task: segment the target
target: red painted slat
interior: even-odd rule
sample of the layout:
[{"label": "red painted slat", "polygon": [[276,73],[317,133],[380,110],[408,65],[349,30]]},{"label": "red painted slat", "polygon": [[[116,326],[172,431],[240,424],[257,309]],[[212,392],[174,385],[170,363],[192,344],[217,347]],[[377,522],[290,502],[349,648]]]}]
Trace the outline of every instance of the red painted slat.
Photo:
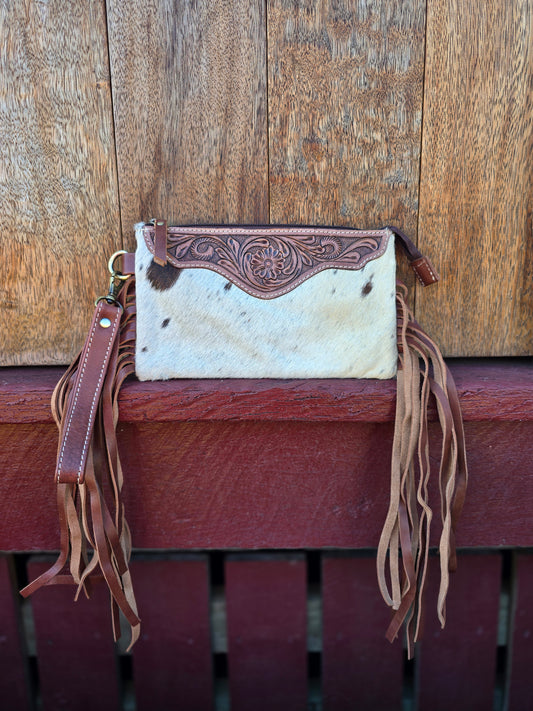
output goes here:
[{"label": "red painted slat", "polygon": [[59,546],[59,528],[58,524],[55,486],[53,479],[57,449],[57,429],[55,425],[35,424],[23,425],[0,425],[0,525],[0,550],[56,550]]},{"label": "red painted slat", "polygon": [[376,487],[376,481],[388,476],[389,454],[384,446],[384,439],[391,436],[389,425],[337,423],[306,423],[236,422],[232,423],[186,423],[169,428],[162,424],[152,427],[132,426],[124,431],[124,470],[133,472],[140,465],[136,449],[142,452],[142,477],[133,476],[135,487],[129,487],[125,497],[129,521],[135,534],[135,544],[148,547],[203,548],[315,548],[323,546],[356,546],[360,540],[377,542],[388,499],[387,485]]},{"label": "red painted slat", "polygon": [[[74,587],[69,585],[57,585],[42,588],[32,596],[41,697],[43,711],[56,711],[60,709],[75,709],[79,711],[116,711],[120,708],[119,679],[111,626],[109,595],[103,584],[95,584],[90,601],[81,596],[77,603],[73,603]],[[30,578],[36,577],[49,567],[49,563],[34,560],[28,563],[28,574]]]},{"label": "red painted slat", "polygon": [[377,589],[375,559],[324,553],[322,571],[323,618],[323,641],[322,682],[324,711],[373,711],[377,709],[401,709],[403,673],[403,649],[400,641],[392,645],[384,637],[390,618],[390,614]]},{"label": "red painted slat", "polygon": [[[338,422],[193,422],[189,423],[121,424],[119,438],[125,473],[124,496],[135,547],[156,549],[293,548],[376,548],[388,503],[389,460],[392,435],[391,425]],[[466,434],[471,477],[464,510],[458,529],[459,546],[533,546],[533,531],[529,513],[533,508],[533,422],[467,423]],[[9,501],[0,515],[0,550],[50,550],[58,547],[58,531],[53,470],[57,444],[55,429],[52,425],[0,425],[0,500]],[[439,526],[436,519],[433,528],[437,534]],[[432,501],[438,512],[438,497]]]},{"label": "red painted slat", "polygon": [[515,599],[513,607],[513,617],[511,621],[512,637],[510,653],[510,663],[508,673],[508,711],[522,711],[526,709],[533,709],[533,684],[532,680],[533,664],[533,554],[527,553],[517,553],[516,557],[515,574]]},{"label": "red painted slat", "polygon": [[229,681],[232,711],[271,711],[278,708],[287,711],[305,711],[307,703],[306,604],[306,566],[303,556],[256,558],[232,557],[226,563],[226,579]]},{"label": "red painted slat", "polygon": [[22,711],[31,708],[29,700],[29,685],[26,664],[25,648],[19,616],[15,600],[14,577],[12,573],[9,557],[0,555],[0,671],[0,705],[7,709],[15,709]]},{"label": "red painted slat", "polygon": [[533,546],[533,529],[530,512],[533,508],[533,446],[533,422],[481,422],[466,424],[465,429],[467,452],[470,476],[465,505],[457,530],[457,545],[466,547]]},{"label": "red painted slat", "polygon": [[[388,507],[392,426],[360,423],[238,422],[233,423],[188,423],[172,425],[131,425],[123,429],[124,470],[135,485],[125,487],[126,508],[136,546],[154,548],[376,548]],[[471,477],[464,511],[458,527],[459,546],[533,545],[533,531],[528,514],[533,507],[533,449],[533,423],[470,423],[466,429]],[[436,515],[433,523],[434,543],[438,541],[439,523]],[[431,500],[436,513],[441,509],[438,496]]]},{"label": "red painted slat", "polygon": [[140,639],[133,650],[133,669],[135,692],[138,711],[177,708],[192,711],[204,711],[213,707],[213,678],[210,633],[208,567],[207,558],[202,556],[195,559],[135,560],[131,567],[139,609],[142,620]]},{"label": "red painted slat", "polygon": [[[125,422],[207,420],[289,420],[293,419],[343,421],[390,422],[394,416],[395,381],[338,379],[318,380],[229,380],[179,380],[142,383],[132,380],[125,384],[120,399],[121,420]],[[450,367],[456,381],[466,421],[512,421],[533,419],[533,366],[528,359],[469,360],[451,360]],[[53,388],[64,370],[60,368],[5,368],[0,373],[0,423],[23,423],[52,422],[49,402]]]},{"label": "red painted slat", "polygon": [[499,555],[464,555],[460,556],[458,570],[453,576],[447,602],[447,620],[445,629],[441,630],[435,612],[439,574],[437,559],[432,559],[425,603],[426,607],[425,627],[418,651],[418,711],[467,711],[493,709],[494,695],[501,568],[501,559]]}]

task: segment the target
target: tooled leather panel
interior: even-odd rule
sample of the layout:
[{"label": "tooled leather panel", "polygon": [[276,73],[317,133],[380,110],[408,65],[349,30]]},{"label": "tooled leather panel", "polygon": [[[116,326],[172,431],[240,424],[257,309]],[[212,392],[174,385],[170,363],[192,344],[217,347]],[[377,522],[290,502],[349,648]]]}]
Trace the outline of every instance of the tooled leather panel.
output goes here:
[{"label": "tooled leather panel", "polygon": [[[271,299],[287,293],[315,274],[326,269],[338,269],[359,270],[370,261],[379,257],[385,252],[391,232],[387,229],[365,231],[350,229],[291,227],[223,227],[186,226],[168,228],[167,241],[167,256],[169,263],[178,268],[206,268],[219,273],[246,292],[259,298]],[[144,238],[150,252],[154,254],[154,229],[151,224],[144,227]]]}]

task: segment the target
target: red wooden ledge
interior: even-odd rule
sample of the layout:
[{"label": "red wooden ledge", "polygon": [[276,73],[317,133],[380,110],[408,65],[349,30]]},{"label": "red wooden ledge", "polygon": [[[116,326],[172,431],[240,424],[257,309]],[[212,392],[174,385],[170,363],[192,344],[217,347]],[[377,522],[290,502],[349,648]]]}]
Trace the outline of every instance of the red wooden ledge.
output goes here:
[{"label": "red wooden ledge", "polygon": [[[341,379],[319,380],[183,380],[140,382],[133,379],[124,385],[120,398],[120,419],[124,422],[153,422],[218,421],[244,420],[283,421],[299,420],[312,421],[392,422],[394,417],[395,381]],[[451,360],[450,367],[457,385],[465,421],[533,421],[533,361],[528,359]],[[0,424],[35,423],[51,423],[50,399],[53,388],[63,372],[62,368],[30,368],[5,368],[0,371]]]},{"label": "red wooden ledge", "polygon": [[[123,389],[118,437],[125,476],[124,499],[135,547],[159,549],[214,549],[371,548],[376,547],[388,505],[395,385],[393,381],[334,380],[284,381],[258,380],[130,382]],[[533,508],[533,368],[531,362],[520,360],[452,362],[452,366],[464,412],[470,482],[457,540],[459,546],[533,546],[530,512]],[[0,374],[0,499],[7,503],[0,511],[0,550],[50,550],[58,546],[58,529],[53,476],[58,434],[49,414],[49,396],[60,371],[56,369],[6,369]],[[435,482],[430,497],[435,512],[440,511]],[[431,427],[438,448],[438,427]],[[434,532],[440,530],[436,514]]]}]

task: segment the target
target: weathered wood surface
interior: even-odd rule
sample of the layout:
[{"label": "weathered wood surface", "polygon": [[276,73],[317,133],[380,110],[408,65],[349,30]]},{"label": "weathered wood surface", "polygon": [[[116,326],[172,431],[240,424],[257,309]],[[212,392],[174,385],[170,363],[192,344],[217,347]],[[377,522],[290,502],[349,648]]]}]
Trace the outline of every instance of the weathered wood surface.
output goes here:
[{"label": "weathered wood surface", "polygon": [[431,324],[433,334],[448,355],[524,355],[533,353],[533,252],[532,227],[533,191],[533,123],[530,116],[533,94],[533,8],[530,0],[491,0],[481,3],[466,3],[455,0],[435,0],[428,4],[426,68],[419,225],[419,247],[431,255],[442,278],[439,290],[417,289],[417,315],[421,323]]},{"label": "weathered wood surface", "polygon": [[[152,548],[301,547],[375,547],[386,510],[394,394],[391,383],[356,381],[201,381],[175,381],[171,383],[127,383],[122,400],[119,441],[126,473],[125,495],[136,546]],[[471,478],[465,511],[458,534],[460,545],[527,545],[533,543],[528,506],[533,506],[532,393],[531,367],[527,362],[494,364],[482,362],[476,365],[456,364],[454,370],[464,408]],[[52,477],[58,437],[46,404],[55,378],[48,370],[31,370],[27,378],[14,369],[2,371],[0,405],[0,489],[10,504],[0,518],[0,550],[47,550],[57,547],[57,525]],[[39,519],[39,526],[29,526],[27,521]],[[372,402],[380,414],[374,417]],[[29,382],[29,395],[23,388]]]},{"label": "weathered wood surface", "polygon": [[28,666],[25,656],[27,651],[23,643],[22,626],[19,607],[16,603],[16,593],[10,557],[0,554],[0,608],[1,612],[0,625],[0,667],[2,671],[0,675],[0,699],[3,707],[7,709],[16,709],[20,711],[29,711],[32,707],[30,703],[30,696]]},{"label": "weathered wood surface", "polygon": [[515,554],[515,589],[512,609],[511,626],[512,633],[508,668],[507,672],[508,676],[508,711],[519,711],[526,709],[533,708],[533,684],[531,679],[533,658],[533,554],[524,552]]},{"label": "weathered wood surface", "polygon": [[293,0],[268,0],[270,216],[273,222],[350,224],[362,227],[398,223],[411,233],[416,234],[423,88],[425,3],[418,0],[381,0],[359,3],[317,2],[303,5]]},{"label": "weathered wood surface", "polygon": [[131,568],[137,602],[142,620],[140,641],[133,648],[133,674],[137,710],[142,711],[151,711],[155,709],[183,708],[191,711],[202,711],[213,707],[213,680],[209,607],[209,570],[206,556],[190,557],[174,556],[170,559],[138,559],[133,562]]},{"label": "weathered wood surface", "polygon": [[[120,425],[119,442],[125,474],[124,499],[135,547],[152,549],[301,548],[365,548],[377,546],[388,503],[392,424],[340,422],[267,422],[127,423]],[[529,515],[533,507],[533,422],[481,423],[466,423],[470,471],[469,491],[456,538],[459,546],[533,546],[533,529]],[[0,520],[0,550],[50,550],[58,547],[58,529],[53,474],[57,443],[54,425],[0,425],[0,497],[10,505],[3,508]],[[430,497],[435,511],[439,510],[439,497],[433,490]],[[439,526],[435,516],[432,541],[436,545]]]},{"label": "weathered wood surface", "polygon": [[332,553],[322,555],[323,637],[322,686],[324,711],[348,711],[356,708],[361,711],[373,711],[377,709],[400,709],[402,704],[403,668],[403,651],[401,643],[389,644],[384,635],[390,620],[390,612],[377,591],[375,556],[364,558]]},{"label": "weathered wood surface", "polygon": [[307,222],[370,225],[394,221],[407,230],[433,258],[443,278],[440,288],[417,291],[416,313],[449,355],[525,355],[533,353],[531,122],[533,17],[530,0],[497,0],[465,7],[456,0],[435,0],[427,5],[421,0],[372,0],[352,5],[325,0],[311,5],[288,0],[179,3],[61,2],[3,4],[0,19],[6,30],[1,70],[5,88],[0,105],[0,192],[5,220],[1,246],[0,323],[2,364],[50,364],[67,362],[82,343],[93,299],[106,287],[106,258],[121,245],[120,228],[129,247],[133,246],[132,224],[160,214],[172,222]]},{"label": "weathered wood surface", "polygon": [[109,5],[109,32],[122,221],[126,242],[132,246],[132,225],[139,221],[163,215],[170,223],[207,222],[261,223],[268,221],[268,208],[265,15],[262,2],[255,0],[249,2],[213,0],[191,3],[124,3],[114,0]]},{"label": "weathered wood surface", "polygon": [[1,279],[0,284],[0,364],[68,363],[81,345],[89,324],[92,303],[107,283],[105,269],[108,255],[120,247],[118,198],[104,4],[79,0],[67,3],[54,0],[46,3],[22,2],[0,5],[3,50],[0,55],[1,94],[0,103],[0,197],[3,229],[0,244]]},{"label": "weathered wood surface", "polygon": [[225,566],[229,672],[231,707],[233,711],[248,711],[253,698],[253,708],[259,711],[284,708],[288,711],[297,711],[306,708],[307,698],[306,605],[306,566],[304,557],[295,555],[286,557],[230,556]]},{"label": "weathered wood surface", "polygon": [[[131,380],[124,386],[119,399],[121,422],[166,422],[236,420],[264,420],[271,421],[300,420],[311,421],[392,422],[394,417],[396,385],[394,381],[332,379],[328,380],[181,380],[150,382]],[[533,417],[533,365],[528,360],[505,360],[451,361],[450,368],[457,386],[465,421],[479,422],[490,421],[531,421]],[[62,369],[15,368],[0,370],[0,424],[51,423],[50,398],[55,385],[63,373]]]},{"label": "weathered wood surface", "polygon": [[442,630],[433,609],[437,596],[439,578],[438,559],[432,559],[429,566],[424,636],[419,648],[417,695],[417,708],[421,711],[447,711],[452,708],[461,711],[493,708],[496,667],[496,656],[501,568],[501,560],[499,555],[482,555],[462,556],[457,572],[453,577],[447,600],[447,616],[446,627]]},{"label": "weathered wood surface", "polygon": [[[83,595],[74,603],[75,586],[66,585],[45,587],[32,597],[32,604],[40,683],[40,693],[43,711],[56,711],[60,709],[76,709],[82,711],[117,711],[120,706],[120,695],[117,662],[112,633],[108,589],[103,583],[94,584],[89,601]],[[31,559],[27,566],[29,579],[34,579],[48,568],[50,564]]]}]

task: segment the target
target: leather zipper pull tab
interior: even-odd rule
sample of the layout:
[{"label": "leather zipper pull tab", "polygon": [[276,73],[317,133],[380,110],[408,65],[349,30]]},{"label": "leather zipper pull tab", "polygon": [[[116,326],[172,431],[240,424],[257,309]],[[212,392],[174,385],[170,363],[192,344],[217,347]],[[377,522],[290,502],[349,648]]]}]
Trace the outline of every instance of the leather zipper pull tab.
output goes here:
[{"label": "leather zipper pull tab", "polygon": [[154,251],[153,258],[156,263],[161,266],[165,266],[167,262],[167,222],[164,220],[155,219],[154,222],[155,233],[154,238]]},{"label": "leather zipper pull tab", "polygon": [[428,257],[423,255],[408,236],[397,227],[387,226],[399,239],[399,243],[407,257],[412,268],[420,283],[424,286],[428,286],[439,281],[439,275]]}]

